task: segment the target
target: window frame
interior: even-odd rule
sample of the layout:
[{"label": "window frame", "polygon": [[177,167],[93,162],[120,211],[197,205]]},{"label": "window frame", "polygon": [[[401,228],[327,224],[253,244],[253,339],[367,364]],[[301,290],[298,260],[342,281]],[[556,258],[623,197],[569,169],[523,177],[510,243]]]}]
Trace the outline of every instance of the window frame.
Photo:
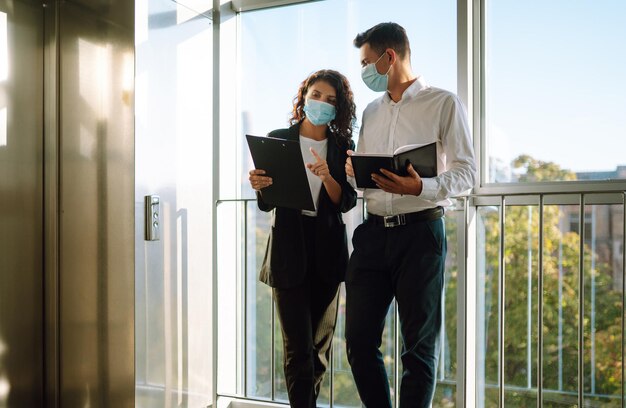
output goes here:
[{"label": "window frame", "polygon": [[[487,195],[567,193],[604,192],[621,192],[626,191],[626,180],[593,180],[532,182],[524,183],[514,182],[508,183],[486,182],[489,169],[487,161],[482,158],[488,158],[486,152],[487,143],[486,120],[486,63],[485,59],[486,51],[486,18],[485,13],[487,0],[458,0],[459,10],[466,3],[472,2],[473,15],[471,25],[473,53],[473,62],[468,62],[475,74],[472,79],[473,99],[473,111],[468,105],[468,113],[471,117],[473,122],[474,145],[477,163],[479,163],[479,180],[472,193],[477,196]],[[463,69],[463,61],[459,60],[459,71]]]}]

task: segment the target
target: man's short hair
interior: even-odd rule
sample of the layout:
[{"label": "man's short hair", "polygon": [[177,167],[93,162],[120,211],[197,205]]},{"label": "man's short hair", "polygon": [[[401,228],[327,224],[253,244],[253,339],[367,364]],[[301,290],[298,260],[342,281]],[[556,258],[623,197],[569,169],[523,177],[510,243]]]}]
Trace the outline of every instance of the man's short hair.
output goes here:
[{"label": "man's short hair", "polygon": [[364,32],[357,35],[353,42],[356,48],[361,48],[365,43],[369,44],[372,49],[380,55],[388,48],[393,49],[399,56],[402,60],[406,56],[410,57],[410,48],[409,41],[404,28],[396,23],[389,22],[385,23],[380,23],[372,27]]}]

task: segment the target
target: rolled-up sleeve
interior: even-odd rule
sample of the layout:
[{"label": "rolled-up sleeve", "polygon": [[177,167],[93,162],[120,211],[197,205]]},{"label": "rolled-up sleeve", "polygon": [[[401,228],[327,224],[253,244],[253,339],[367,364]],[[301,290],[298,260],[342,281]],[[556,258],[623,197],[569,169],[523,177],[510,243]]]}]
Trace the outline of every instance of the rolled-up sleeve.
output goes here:
[{"label": "rolled-up sleeve", "polygon": [[446,170],[436,177],[423,179],[423,188],[421,197],[431,201],[440,201],[462,193],[472,188],[476,181],[477,172],[470,131],[464,106],[457,96],[451,95],[445,103],[441,112],[441,118],[440,127],[441,131],[440,138],[443,149],[446,156]]}]

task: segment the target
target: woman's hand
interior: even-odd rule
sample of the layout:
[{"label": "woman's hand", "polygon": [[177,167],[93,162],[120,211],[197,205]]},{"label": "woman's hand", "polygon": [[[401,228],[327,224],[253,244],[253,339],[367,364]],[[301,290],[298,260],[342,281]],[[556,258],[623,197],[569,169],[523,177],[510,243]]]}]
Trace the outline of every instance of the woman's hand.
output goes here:
[{"label": "woman's hand", "polygon": [[306,165],[309,170],[319,177],[331,200],[335,205],[339,205],[341,200],[341,187],[335,179],[330,174],[327,161],[321,158],[313,148],[309,148],[311,152],[316,159],[316,164],[307,163]]},{"label": "woman's hand", "polygon": [[353,150],[347,150],[347,154],[348,156],[346,160],[345,167],[345,171],[347,176],[350,177],[355,177],[351,159],[351,157],[354,152]]},{"label": "woman's hand", "polygon": [[333,179],[330,175],[328,165],[326,160],[322,159],[314,149],[310,148],[311,153],[312,153],[316,160],[316,163],[310,164],[312,163],[307,163],[306,166],[312,173],[319,177],[323,184],[327,179]]},{"label": "woman's hand", "polygon": [[252,187],[255,191],[259,191],[264,188],[270,186],[272,183],[272,178],[267,176],[262,176],[266,173],[265,170],[259,169],[254,169],[249,172],[249,180]]}]

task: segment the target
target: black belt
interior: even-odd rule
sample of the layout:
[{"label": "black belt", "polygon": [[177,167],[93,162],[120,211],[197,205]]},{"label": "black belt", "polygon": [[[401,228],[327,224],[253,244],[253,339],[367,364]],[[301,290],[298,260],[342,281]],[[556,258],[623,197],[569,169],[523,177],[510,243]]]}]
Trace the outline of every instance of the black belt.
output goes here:
[{"label": "black belt", "polygon": [[424,221],[429,221],[441,218],[444,214],[444,211],[442,207],[436,207],[434,208],[428,209],[417,212],[393,215],[389,216],[380,216],[369,213],[367,215],[367,222],[371,222],[378,226],[383,226],[388,228]]}]

